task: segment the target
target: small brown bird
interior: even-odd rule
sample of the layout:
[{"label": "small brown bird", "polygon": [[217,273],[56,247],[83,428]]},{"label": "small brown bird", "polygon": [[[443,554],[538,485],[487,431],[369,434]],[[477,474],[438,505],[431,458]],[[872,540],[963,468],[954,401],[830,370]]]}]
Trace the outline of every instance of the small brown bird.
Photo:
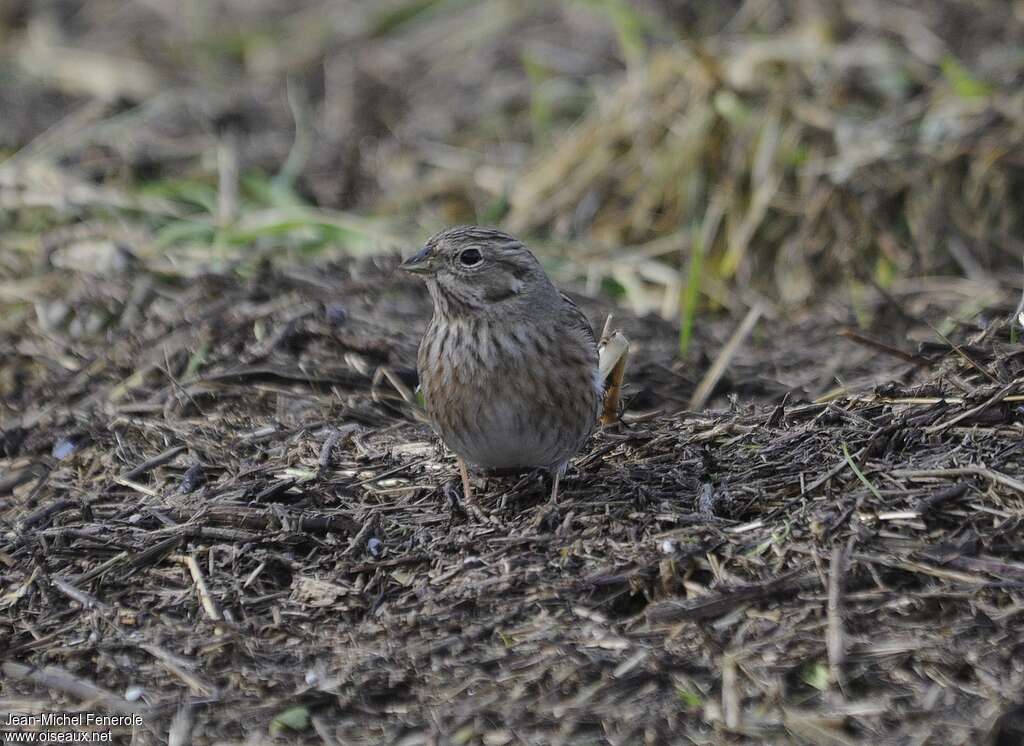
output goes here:
[{"label": "small brown bird", "polygon": [[475,508],[467,464],[494,471],[540,468],[550,471],[553,479],[551,502],[557,502],[560,478],[568,463],[592,434],[599,415],[603,385],[599,371],[597,342],[589,323],[578,307],[555,287],[534,255],[517,239],[498,230],[460,225],[437,234],[400,267],[424,277],[433,302],[433,316],[419,347],[418,371],[428,416],[444,443],[457,455],[466,501]]}]

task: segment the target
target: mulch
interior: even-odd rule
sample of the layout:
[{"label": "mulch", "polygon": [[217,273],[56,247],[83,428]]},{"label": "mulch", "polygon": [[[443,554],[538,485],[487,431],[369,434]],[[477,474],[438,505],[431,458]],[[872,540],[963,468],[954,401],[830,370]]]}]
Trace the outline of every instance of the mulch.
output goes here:
[{"label": "mulch", "polygon": [[[37,310],[0,339],[0,645],[3,710],[141,713],[134,737],[180,744],[284,738],[334,743],[608,743],[1019,744],[1024,677],[1024,348],[1005,323],[1013,301],[994,295],[989,311],[910,350],[896,316],[921,322],[925,300],[878,296],[878,329],[840,335],[849,319],[824,304],[795,317],[769,314],[731,362],[706,411],[687,411],[686,403],[737,322],[723,317],[699,325],[692,352],[678,360],[672,326],[649,319],[618,318],[634,346],[622,422],[598,434],[570,471],[558,510],[547,509],[545,485],[534,475],[479,483],[494,524],[466,516],[453,463],[411,404],[416,343],[430,312],[423,288],[393,274],[394,257],[297,268],[268,262],[252,272],[188,272],[133,264],[104,275],[58,268],[33,281]],[[610,304],[581,298],[597,327]]]}]

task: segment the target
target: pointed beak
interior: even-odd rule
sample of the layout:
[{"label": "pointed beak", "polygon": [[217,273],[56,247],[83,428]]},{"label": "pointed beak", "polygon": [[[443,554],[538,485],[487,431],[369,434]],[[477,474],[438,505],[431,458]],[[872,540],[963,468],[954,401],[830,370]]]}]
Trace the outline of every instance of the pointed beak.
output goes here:
[{"label": "pointed beak", "polygon": [[431,273],[434,269],[433,257],[429,248],[422,248],[421,250],[404,261],[400,266],[401,269],[414,274],[424,274]]}]

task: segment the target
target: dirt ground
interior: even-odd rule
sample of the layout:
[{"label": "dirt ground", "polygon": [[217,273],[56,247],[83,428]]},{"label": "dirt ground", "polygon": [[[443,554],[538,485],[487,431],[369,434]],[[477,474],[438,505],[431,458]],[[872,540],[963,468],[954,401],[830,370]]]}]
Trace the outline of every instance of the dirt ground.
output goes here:
[{"label": "dirt ground", "polygon": [[[751,743],[980,743],[1021,692],[1024,474],[1024,347],[1010,343],[1004,320],[956,330],[951,341],[904,350],[907,360],[837,335],[827,307],[803,320],[768,319],[762,337],[741,350],[710,411],[677,411],[702,369],[673,362],[672,328],[653,320],[619,317],[635,347],[623,423],[601,432],[569,472],[562,509],[536,525],[547,495],[536,478],[492,480],[481,489],[498,525],[467,520],[454,484],[454,463],[398,393],[414,386],[413,352],[430,310],[422,286],[394,273],[394,257],[301,268],[268,264],[246,281],[215,274],[181,278],[131,265],[105,276],[57,268],[37,278],[67,303],[67,316],[47,327],[36,321],[4,339],[5,400],[21,416],[5,418],[0,493],[4,707],[25,710],[81,707],[144,715],[138,741],[239,741],[296,728],[289,738],[336,743],[717,743],[743,735]],[[811,396],[835,381],[885,370],[886,381],[813,404]],[[726,323],[706,326],[696,346],[712,357],[732,331]],[[896,300],[906,316],[928,305],[923,291]],[[97,314],[105,318],[102,347],[87,329]],[[608,305],[584,302],[596,323]],[[1005,319],[1012,299],[994,309]]]}]

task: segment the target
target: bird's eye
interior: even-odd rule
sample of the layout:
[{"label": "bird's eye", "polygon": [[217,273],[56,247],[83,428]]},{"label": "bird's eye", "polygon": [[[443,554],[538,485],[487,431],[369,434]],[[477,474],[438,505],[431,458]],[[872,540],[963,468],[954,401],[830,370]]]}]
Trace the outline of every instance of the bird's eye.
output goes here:
[{"label": "bird's eye", "polygon": [[473,248],[469,248],[462,251],[459,255],[458,260],[461,265],[467,267],[471,267],[480,264],[483,260],[482,253],[477,249]]}]

